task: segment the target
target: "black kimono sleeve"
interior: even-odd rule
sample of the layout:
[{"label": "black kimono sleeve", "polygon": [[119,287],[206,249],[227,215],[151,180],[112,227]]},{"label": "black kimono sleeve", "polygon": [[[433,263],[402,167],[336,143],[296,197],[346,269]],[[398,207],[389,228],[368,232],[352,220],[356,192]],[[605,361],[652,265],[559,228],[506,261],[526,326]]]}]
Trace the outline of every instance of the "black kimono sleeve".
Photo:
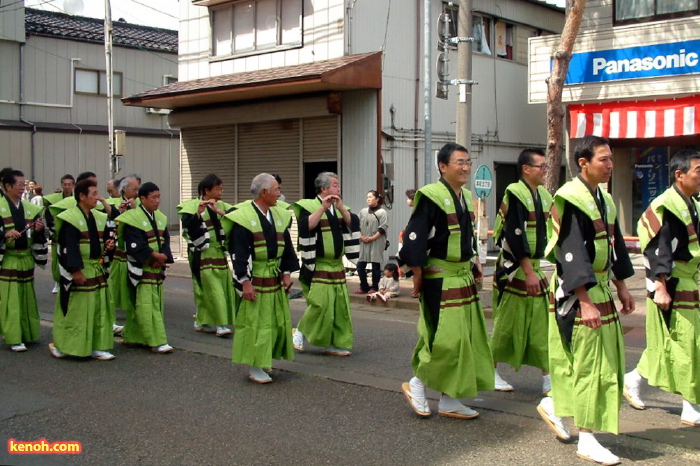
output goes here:
[{"label": "black kimono sleeve", "polygon": [[59,232],[58,243],[60,250],[60,260],[61,264],[66,270],[72,274],[84,268],[84,264],[80,250],[80,231],[70,223],[66,222],[65,221]]},{"label": "black kimono sleeve", "polygon": [[559,247],[559,253],[557,259],[558,276],[562,281],[562,287],[565,294],[570,296],[577,287],[584,286],[588,289],[596,285],[597,281],[594,272],[591,258],[595,255],[593,242],[594,234],[590,219],[578,209],[567,202],[565,206],[564,213],[561,223],[561,231],[557,243]]},{"label": "black kimono sleeve", "polygon": [[203,250],[207,248],[209,244],[207,236],[207,228],[201,217],[196,214],[183,214],[181,221],[182,226],[194,248],[198,250]]},{"label": "black kimono sleeve", "polygon": [[515,196],[510,196],[510,206],[506,215],[505,224],[503,235],[503,240],[507,242],[514,263],[518,264],[524,258],[533,256],[528,242],[526,224],[529,215],[528,211],[519,199]]},{"label": "black kimono sleeve", "polygon": [[166,258],[166,263],[174,263],[174,259],[172,254],[170,242],[170,236],[169,232],[166,227],[164,233],[161,244],[162,244],[160,252],[166,255],[167,259]]},{"label": "black kimono sleeve", "polygon": [[229,251],[233,256],[233,267],[234,277],[239,283],[251,279],[249,267],[249,259],[252,253],[253,237],[252,233],[247,229],[234,222],[231,233],[230,249]]},{"label": "black kimono sleeve", "polygon": [[151,257],[153,250],[148,243],[148,238],[145,232],[139,228],[134,227],[130,225],[125,225],[124,230],[124,241],[127,255],[132,257],[138,266],[142,267],[145,261]]},{"label": "black kimono sleeve", "polygon": [[294,248],[289,229],[285,229],[284,235],[285,243],[283,254],[281,260],[280,268],[282,272],[292,272],[296,271],[300,269],[299,263]]},{"label": "black kimono sleeve", "polygon": [[419,202],[410,218],[403,235],[403,246],[399,254],[401,264],[410,267],[422,267],[427,264],[429,248],[428,243],[430,231],[437,222],[437,217],[440,210],[431,200],[426,197]]}]

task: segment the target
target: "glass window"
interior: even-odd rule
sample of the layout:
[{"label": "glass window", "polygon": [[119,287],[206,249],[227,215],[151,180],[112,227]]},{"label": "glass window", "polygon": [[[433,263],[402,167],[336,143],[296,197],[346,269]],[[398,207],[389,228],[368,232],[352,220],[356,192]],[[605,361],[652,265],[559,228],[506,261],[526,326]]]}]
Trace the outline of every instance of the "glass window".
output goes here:
[{"label": "glass window", "polygon": [[240,54],[247,54],[258,51],[265,51],[301,45],[302,41],[302,12],[303,0],[248,0],[236,2],[222,7],[216,7],[211,9],[212,41],[212,56],[216,57]]},{"label": "glass window", "polygon": [[276,46],[278,42],[277,33],[278,29],[277,22],[277,0],[261,0],[257,2],[255,25],[256,24],[256,49],[272,48]]},{"label": "glass window", "polygon": [[212,26],[213,48],[213,56],[221,56],[230,55],[232,52],[232,40],[231,35],[232,31],[231,24],[231,8],[212,10]]},{"label": "glass window", "polygon": [[91,70],[75,69],[75,92],[98,94],[98,72]]},{"label": "glass window", "polygon": [[675,17],[692,16],[700,14],[698,0],[615,0],[614,4],[615,12],[615,22],[623,24],[647,21],[653,21],[661,19]]},{"label": "glass window", "polygon": [[491,55],[491,50],[489,45],[490,35],[490,19],[480,16],[473,16],[473,33],[474,41],[472,44],[473,51],[483,53],[487,55]]},{"label": "glass window", "polygon": [[302,35],[301,31],[302,21],[302,3],[299,1],[288,1],[281,4],[281,26],[277,25],[281,28],[281,43],[284,45],[300,45],[302,42]]}]

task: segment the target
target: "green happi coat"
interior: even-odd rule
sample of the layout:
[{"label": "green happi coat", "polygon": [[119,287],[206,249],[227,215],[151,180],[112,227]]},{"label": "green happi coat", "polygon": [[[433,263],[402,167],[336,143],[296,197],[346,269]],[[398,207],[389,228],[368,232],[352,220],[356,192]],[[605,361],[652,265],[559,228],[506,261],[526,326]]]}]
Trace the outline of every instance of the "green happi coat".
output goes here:
[{"label": "green happi coat", "polygon": [[[476,247],[474,217],[470,191],[461,189],[462,202],[443,179],[418,190],[414,199],[414,211],[404,233],[404,245],[400,253],[400,261],[410,267],[422,266],[422,287],[420,301],[420,316],[418,324],[418,341],[414,350],[412,361],[414,373],[426,386],[455,398],[472,397],[481,391],[494,389],[494,368],[483,311],[472,270]],[[464,205],[458,214],[457,205],[461,201]]]},{"label": "green happi coat", "polygon": [[[188,260],[191,268],[196,312],[196,324],[201,325],[210,325],[221,326],[233,324],[233,317],[238,301],[228,263],[226,242],[233,225],[208,208],[203,211],[200,218],[197,213],[201,199],[197,198],[182,203],[176,207],[182,223],[182,233],[188,244]],[[217,201],[217,208],[228,212],[233,206],[222,201]]]},{"label": "green happi coat", "polygon": [[[32,342],[39,339],[39,316],[34,287],[34,270],[35,264],[43,268],[47,262],[47,249],[45,232],[29,228],[20,239],[12,241],[5,239],[0,246],[0,329],[7,345],[18,345],[24,342]],[[19,201],[23,211],[23,225],[16,225],[10,205],[11,201],[4,195],[0,195],[0,214],[3,224],[3,234],[13,230],[23,230],[25,226],[37,220],[42,214],[44,208],[23,200]]]},{"label": "green happi coat", "polygon": [[151,252],[156,251],[166,255],[168,264],[173,262],[170,250],[166,216],[158,210],[153,213],[156,229],[153,228],[150,218],[142,206],[127,211],[117,217],[119,241],[124,245],[128,263],[128,282],[130,303],[126,313],[126,321],[123,332],[124,341],[155,347],[167,344],[164,320],[164,305],[163,284],[165,273],[163,268],[153,266]]},{"label": "green happi coat", "polygon": [[282,272],[292,272],[298,269],[298,265],[289,233],[292,217],[291,212],[275,206],[269,209],[273,221],[264,226],[262,222],[267,222],[251,202],[226,215],[227,219],[234,223],[232,234],[234,270],[238,282],[250,280],[255,290],[256,296],[255,302],[241,298],[235,319],[236,330],[233,343],[232,362],[258,367],[271,367],[273,359],[293,360],[292,330],[289,303],[282,281]]},{"label": "green happi coat", "polygon": [[[110,293],[114,306],[124,311],[133,310],[132,305],[134,301],[133,290],[128,283],[128,271],[126,250],[123,238],[118,235],[112,263],[110,267],[109,284]],[[118,208],[125,199],[123,198],[110,198],[110,200],[114,200],[115,204],[110,203],[116,210],[113,209],[112,218],[115,218],[115,223],[118,222]],[[135,198],[136,210],[141,204],[139,198]],[[124,211],[129,213],[129,210]]]},{"label": "green happi coat", "polygon": [[[619,411],[621,403],[625,362],[623,334],[609,284],[611,277],[611,267],[615,267],[618,261],[626,265],[625,276],[618,275],[617,279],[627,279],[633,272],[616,220],[616,211],[611,195],[599,189],[603,199],[604,218],[590,189],[580,178],[576,178],[560,188],[555,195],[549,223],[550,237],[546,252],[547,257],[557,263],[557,271],[552,278],[551,287],[555,302],[550,309],[549,336],[549,363],[556,416],[573,416],[576,427],[611,432],[617,434],[619,430]],[[572,289],[585,284],[591,301],[600,312],[602,325],[599,329],[593,329],[583,324],[579,306]],[[559,233],[573,224],[577,227],[585,224],[592,225],[592,231],[581,231],[585,243],[593,242],[594,253],[592,258],[583,250],[582,241],[568,249]],[[590,281],[567,285],[567,276],[588,274]]]},{"label": "green happi coat", "polygon": [[[58,241],[58,255],[59,269],[61,276],[59,294],[55,304],[53,327],[53,344],[62,352],[70,355],[85,357],[90,356],[93,350],[107,351],[113,348],[113,334],[114,310],[107,285],[107,272],[105,260],[100,257],[95,257],[94,251],[104,252],[104,242],[109,238],[108,225],[108,216],[95,210],[91,212],[96,228],[97,238],[91,238],[87,219],[81,208],[77,206],[60,213],[56,218],[56,230]],[[87,281],[81,285],[74,283],[72,274],[69,269],[81,269]],[[76,229],[69,233],[63,231],[68,223]],[[68,237],[77,233],[79,238]],[[90,244],[97,239],[98,245]]]},{"label": "green happi coat", "polygon": [[[673,185],[653,201],[639,220],[637,229],[642,250],[646,255],[648,297],[646,301],[646,334],[647,346],[637,366],[640,374],[648,380],[650,385],[656,386],[668,392],[680,394],[691,403],[700,403],[700,297],[698,291],[700,252],[697,233],[688,204]],[[668,276],[666,286],[672,301],[670,311],[662,311],[653,301],[654,284],[658,270],[649,270],[649,254],[653,260],[662,255],[668,259],[659,264]],[[672,232],[661,239],[665,244],[653,240],[659,237],[662,229],[670,219],[681,225],[684,231],[677,236]],[[687,200],[698,212],[700,204],[692,198]],[[666,248],[667,254],[659,254],[659,248]],[[679,254],[683,254],[682,260],[675,257]],[[664,263],[672,260],[672,264]]]},{"label": "green happi coat", "polygon": [[342,256],[345,255],[351,262],[356,262],[359,254],[359,218],[351,213],[351,227],[346,225],[338,209],[334,209],[335,217],[333,218],[330,210],[324,212],[316,228],[310,231],[308,227],[308,218],[321,207],[321,200],[317,197],[313,199],[303,199],[293,204],[292,208],[296,217],[299,230],[299,249],[302,261],[300,273],[300,282],[307,301],[307,308],[298,325],[299,329],[311,344],[323,347],[334,346],[338,348],[351,349],[353,342],[353,331],[350,310],[350,303]]},{"label": "green happi coat", "polygon": [[[55,282],[58,282],[59,278],[58,262],[56,252],[56,233],[55,218],[51,209],[52,206],[66,199],[75,198],[71,195],[64,198],[62,192],[54,193],[43,196],[45,211],[46,226],[49,230],[50,242],[51,266],[52,275]],[[63,211],[63,209],[54,211],[58,214]]]},{"label": "green happi coat", "polygon": [[[494,279],[493,293],[500,296],[493,301],[496,308],[491,345],[494,361],[509,363],[518,372],[522,364],[536,367],[548,371],[548,336],[549,287],[547,279],[540,267],[540,263],[546,243],[546,238],[538,238],[538,221],[542,222],[541,231],[545,229],[545,224],[553,198],[542,185],[538,187],[536,200],[531,189],[522,180],[507,187],[494,226],[493,240],[502,247],[497,263],[497,269],[501,270],[503,283],[498,287]],[[535,296],[528,296],[525,282],[526,276],[520,264],[520,260],[528,256],[533,269],[539,278],[541,291]],[[515,231],[503,231],[508,218],[508,226]],[[543,215],[538,218],[538,210]],[[497,293],[502,286],[503,292]],[[535,206],[539,202],[540,210]],[[511,203],[514,210],[510,212]],[[511,200],[511,195],[517,202]]]}]

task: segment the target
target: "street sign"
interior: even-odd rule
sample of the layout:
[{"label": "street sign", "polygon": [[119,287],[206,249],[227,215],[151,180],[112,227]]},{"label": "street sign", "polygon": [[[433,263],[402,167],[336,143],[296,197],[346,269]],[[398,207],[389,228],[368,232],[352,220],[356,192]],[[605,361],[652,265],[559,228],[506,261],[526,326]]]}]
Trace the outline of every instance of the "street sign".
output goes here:
[{"label": "street sign", "polygon": [[484,199],[490,196],[493,184],[493,179],[492,174],[489,168],[485,165],[482,165],[477,168],[475,175],[474,187],[477,197],[481,199]]}]

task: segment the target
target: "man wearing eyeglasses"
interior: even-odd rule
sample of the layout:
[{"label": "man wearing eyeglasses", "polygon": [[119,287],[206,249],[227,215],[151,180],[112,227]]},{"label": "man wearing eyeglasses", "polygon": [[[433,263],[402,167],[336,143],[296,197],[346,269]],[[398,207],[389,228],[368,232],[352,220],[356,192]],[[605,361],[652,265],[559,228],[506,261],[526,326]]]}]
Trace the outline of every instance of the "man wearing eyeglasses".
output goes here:
[{"label": "man wearing eyeglasses", "polygon": [[475,253],[477,247],[470,191],[463,188],[470,175],[472,162],[466,147],[450,142],[438,152],[437,161],[441,177],[438,182],[423,187],[415,194],[414,211],[405,230],[403,247],[400,253],[400,262],[413,272],[414,293],[420,293],[421,312],[418,325],[419,340],[415,348],[412,363],[415,376],[401,387],[412,410],[421,417],[428,417],[432,414],[425,395],[426,386],[442,393],[438,406],[438,415],[461,419],[472,419],[480,414],[461,403],[457,398],[474,397],[479,391],[494,390],[493,364],[483,312],[475,282],[482,278],[482,270]]},{"label": "man wearing eyeglasses", "polygon": [[[548,344],[547,340],[549,300],[547,279],[540,268],[540,261],[543,257],[547,241],[546,223],[552,198],[543,185],[546,168],[544,151],[535,148],[522,150],[518,158],[517,164],[520,180],[507,186],[494,226],[493,240],[501,247],[494,279],[494,325],[491,346],[494,362],[508,363],[518,372],[523,364],[541,369],[543,374],[543,394],[550,392],[551,384],[548,369]],[[495,374],[495,390],[500,391],[512,391],[513,387],[500,376],[496,367]]]}]

